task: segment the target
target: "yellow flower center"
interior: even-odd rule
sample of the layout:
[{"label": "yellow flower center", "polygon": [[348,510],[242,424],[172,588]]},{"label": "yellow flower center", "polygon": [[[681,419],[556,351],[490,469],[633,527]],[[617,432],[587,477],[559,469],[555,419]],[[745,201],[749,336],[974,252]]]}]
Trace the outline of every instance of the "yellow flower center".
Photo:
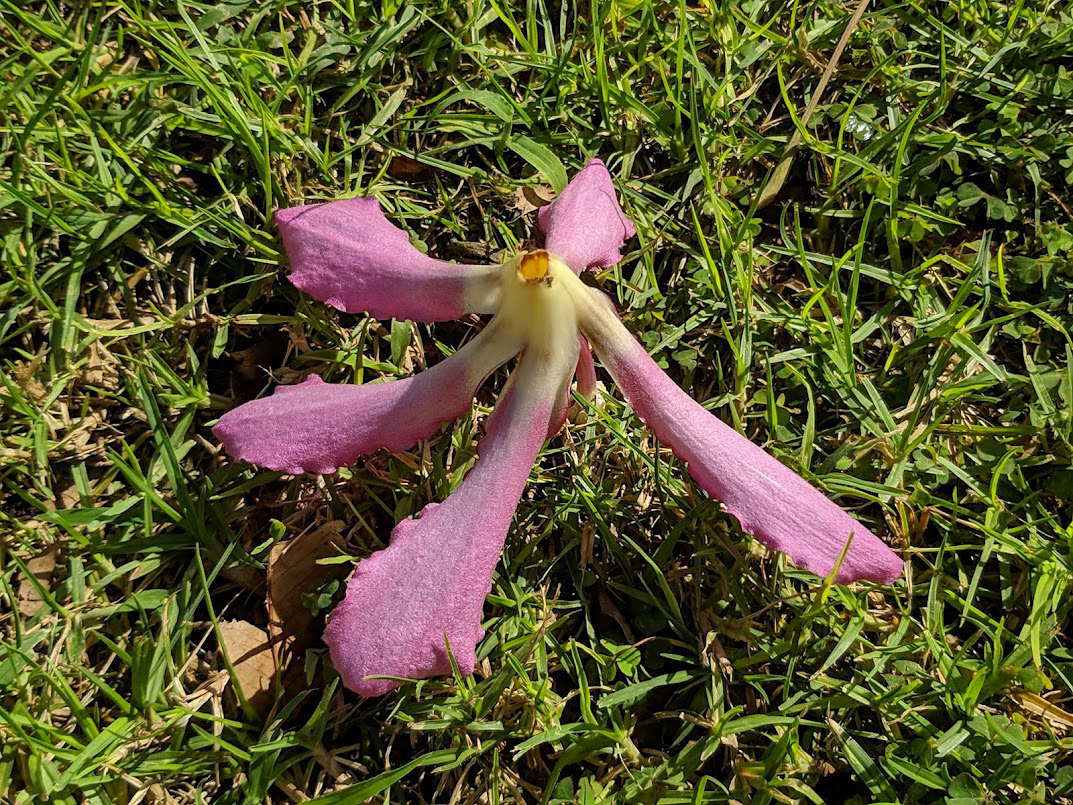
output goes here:
[{"label": "yellow flower center", "polygon": [[539,250],[540,251],[529,252],[523,255],[518,266],[518,271],[521,278],[530,283],[541,281],[548,277],[549,265],[549,255],[547,251]]}]

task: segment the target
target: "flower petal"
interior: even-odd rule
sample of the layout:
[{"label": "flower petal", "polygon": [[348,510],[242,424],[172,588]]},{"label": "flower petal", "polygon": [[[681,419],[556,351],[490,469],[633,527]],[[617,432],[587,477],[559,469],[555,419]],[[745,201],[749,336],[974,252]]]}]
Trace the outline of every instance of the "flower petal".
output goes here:
[{"label": "flower petal", "polygon": [[361,385],[325,383],[314,374],[298,385],[278,387],[273,395],[248,402],[226,413],[212,430],[232,457],[274,470],[292,473],[310,472],[331,473],[339,467],[351,464],[361,455],[383,447],[392,452],[403,450],[436,432],[441,425],[464,414],[470,407],[474,392],[488,374],[519,352],[520,343],[493,320],[482,332],[453,355],[416,376],[394,381]]},{"label": "flower petal", "polygon": [[[596,381],[595,368],[591,349],[583,336],[579,336],[579,347],[577,364],[574,370],[574,375],[579,393],[590,399],[596,388]],[[570,384],[568,381],[560,391],[559,399],[548,434],[549,439],[557,435],[571,416],[571,407]]]},{"label": "flower petal", "polygon": [[592,159],[569,183],[560,195],[550,204],[539,209],[538,220],[540,227],[545,233],[545,248],[561,259],[577,273],[584,270],[610,266],[623,259],[620,250],[624,242],[636,233],[633,222],[622,212],[610,174],[600,159]]},{"label": "flower petal", "polygon": [[579,358],[575,373],[579,394],[587,398],[591,398],[597,389],[597,380],[593,358],[592,351],[586,339],[582,336],[580,340]]},{"label": "flower petal", "polygon": [[496,309],[501,267],[452,264],[427,257],[411,244],[406,233],[388,221],[375,198],[367,197],[278,209],[274,215],[291,265],[290,279],[294,285],[319,300],[349,313],[364,312],[374,317],[432,321],[453,320],[469,312],[490,313]]},{"label": "flower petal", "polygon": [[787,553],[795,563],[822,577],[832,572],[851,533],[854,539],[836,577],[842,583],[863,579],[892,584],[902,573],[903,562],[886,544],[794,472],[717,418],[682,391],[658,366],[621,323],[610,305],[587,291],[588,303],[583,302],[581,326],[636,413],[663,443],[670,446],[702,488],[737,518],[743,530],[775,549]]},{"label": "flower petal", "polygon": [[[526,351],[495,409],[479,447],[479,458],[458,489],[442,503],[425,506],[418,518],[397,524],[388,547],[361,561],[349,582],[345,599],[332,614],[324,636],[346,687],[364,696],[381,695],[400,684],[392,679],[368,679],[372,676],[420,678],[451,673],[444,637],[462,673],[471,674],[475,664],[475,647],[483,634],[480,613],[519,499],[548,432],[560,388],[568,381],[577,356],[565,344],[554,358]],[[577,344],[576,330],[570,337],[574,350]]]},{"label": "flower petal", "polygon": [[[597,382],[593,357],[591,349],[584,336],[580,336],[578,361],[574,371],[574,378],[578,393],[586,398],[591,399],[597,387]],[[570,390],[569,385],[563,389],[560,406],[557,416],[553,421],[553,430],[549,431],[549,438],[557,434],[568,420],[576,424],[584,424],[587,418],[583,409],[571,402]]]}]

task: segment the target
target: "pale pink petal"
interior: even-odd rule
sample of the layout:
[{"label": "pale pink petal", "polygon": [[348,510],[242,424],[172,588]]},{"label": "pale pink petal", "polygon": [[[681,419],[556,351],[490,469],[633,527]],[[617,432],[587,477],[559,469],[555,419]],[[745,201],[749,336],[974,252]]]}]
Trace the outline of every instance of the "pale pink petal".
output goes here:
[{"label": "pale pink petal", "polygon": [[559,393],[557,400],[550,419],[549,426],[546,436],[547,439],[551,439],[560,432],[567,421],[569,412],[570,392],[568,383]]},{"label": "pale pink petal", "polygon": [[633,222],[622,212],[610,174],[600,159],[592,159],[569,183],[562,193],[550,204],[539,209],[538,220],[540,227],[545,233],[545,248],[564,262],[577,273],[587,269],[593,269],[613,265],[622,259],[621,246],[636,233]]},{"label": "pale pink petal", "polygon": [[432,259],[411,245],[406,233],[388,221],[375,198],[365,197],[279,209],[274,215],[291,265],[291,283],[317,299],[348,313],[364,312],[374,317],[434,321],[455,319],[467,313],[493,313],[498,300],[500,267],[455,264]]},{"label": "pale pink petal", "polygon": [[[574,371],[574,375],[579,393],[586,397],[591,397],[596,388],[596,378],[592,352],[585,338],[580,335],[579,344],[578,360]],[[549,439],[558,434],[570,416],[571,405],[570,386],[568,382],[563,388],[560,393],[559,399],[548,435]]]},{"label": "pale pink petal", "polygon": [[400,522],[395,529],[388,547],[361,561],[350,580],[345,599],[333,613],[325,633],[333,661],[347,687],[365,696],[380,695],[396,687],[398,682],[368,676],[387,676],[414,679],[451,673],[445,638],[463,675],[473,672],[476,645],[482,636],[482,607],[519,499],[548,432],[559,388],[567,381],[577,355],[569,357],[569,362],[540,360],[524,354],[510,384],[501,397],[479,447],[479,458],[458,489],[441,504],[426,505],[417,519]]},{"label": "pale pink petal", "polygon": [[578,364],[575,371],[578,393],[587,398],[591,398],[597,389],[597,380],[592,351],[586,339],[582,335],[580,342]]},{"label": "pale pink petal", "polygon": [[593,297],[581,321],[583,330],[639,417],[685,463],[698,484],[738,519],[742,529],[776,550],[786,552],[797,564],[822,577],[832,572],[851,533],[854,541],[836,576],[839,583],[863,579],[892,584],[901,574],[904,566],[898,556],[882,541],[798,475],[702,407],[671,380],[624,327],[609,306]]},{"label": "pale pink petal", "polygon": [[314,374],[298,385],[277,387],[275,394],[243,404],[224,415],[212,431],[232,457],[277,471],[331,473],[339,467],[351,464],[361,455],[383,448],[396,453],[435,433],[441,425],[464,414],[470,407],[474,392],[488,374],[519,351],[518,342],[498,332],[494,322],[458,352],[416,376],[389,382],[359,385],[326,383]]},{"label": "pale pink petal", "polygon": [[[585,338],[582,335],[579,339],[579,355],[577,365],[574,371],[574,378],[578,393],[587,398],[591,399],[597,387],[597,383],[592,352]],[[568,419],[576,424],[583,424],[586,420],[586,414],[580,407],[571,403],[570,390],[568,386],[563,390],[560,407],[556,418],[553,422],[553,430],[549,432],[549,438],[559,432]]]}]

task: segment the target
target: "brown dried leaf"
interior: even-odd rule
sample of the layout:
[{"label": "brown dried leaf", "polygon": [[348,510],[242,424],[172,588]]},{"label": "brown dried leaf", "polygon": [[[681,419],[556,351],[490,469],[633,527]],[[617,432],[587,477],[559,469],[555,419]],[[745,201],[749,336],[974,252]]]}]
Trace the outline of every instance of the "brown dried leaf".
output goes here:
[{"label": "brown dried leaf", "polygon": [[81,494],[77,485],[72,483],[66,487],[61,493],[59,497],[60,504],[63,509],[71,509],[78,508],[81,503]]},{"label": "brown dried leaf", "polygon": [[445,244],[447,256],[454,260],[474,262],[487,262],[491,260],[492,249],[485,243],[476,241],[455,240]]},{"label": "brown dried leaf", "polygon": [[[26,562],[28,570],[44,589],[48,589],[53,576],[59,551],[59,545],[53,544]],[[24,617],[30,617],[36,614],[44,604],[44,600],[38,588],[30,579],[23,577],[20,581],[17,593],[17,603],[19,611]]]},{"label": "brown dried leaf", "polygon": [[550,186],[544,185],[536,186],[523,186],[516,189],[514,197],[514,205],[523,215],[528,214],[550,203],[555,197],[555,192]]},{"label": "brown dried leaf", "polygon": [[1073,729],[1073,714],[1059,707],[1043,697],[1025,690],[1014,690],[1011,694],[1024,710],[1044,718],[1056,727],[1066,730]]},{"label": "brown dried leaf", "polygon": [[418,181],[433,178],[436,174],[436,170],[431,166],[409,157],[401,155],[392,155],[388,170],[388,174],[393,178],[404,181]]},{"label": "brown dried leaf", "polygon": [[311,591],[317,581],[326,577],[341,577],[350,571],[350,565],[318,565],[318,560],[337,555],[341,532],[344,526],[342,521],[334,520],[285,543],[278,543],[269,550],[268,565],[267,604],[269,619],[269,631],[274,641],[281,643],[283,648],[299,650],[311,641],[310,628],[314,620],[312,613],[303,605],[302,595]]},{"label": "brown dried leaf", "polygon": [[48,389],[38,380],[36,375],[43,362],[43,355],[35,357],[31,362],[16,361],[14,365],[14,375],[20,388],[35,401],[39,401],[47,395]]},{"label": "brown dried leaf", "polygon": [[637,639],[628,621],[607,593],[605,586],[600,584],[597,594],[597,606],[599,614],[607,616],[614,620],[621,629],[624,635],[629,643],[635,643]]},{"label": "brown dried leaf", "polygon": [[235,679],[252,708],[262,715],[268,711],[274,702],[273,686],[276,667],[275,658],[268,635],[265,631],[246,621],[220,621],[219,626],[219,636],[234,669]]},{"label": "brown dried leaf", "polygon": [[285,362],[291,346],[291,339],[286,332],[273,332],[265,335],[246,349],[234,351],[229,354],[233,362],[231,378],[232,391],[236,402],[242,402],[252,399],[262,393],[267,385],[271,384],[271,372],[282,366]]},{"label": "brown dried leaf", "polygon": [[235,373],[241,376],[243,380],[255,380],[263,383],[267,377],[265,369],[279,365],[289,343],[289,339],[285,333],[270,333],[247,348],[232,352],[231,356],[235,363],[233,369]]},{"label": "brown dried leaf", "polygon": [[82,379],[86,384],[107,390],[116,390],[120,384],[120,378],[118,370],[118,363],[110,351],[98,342],[92,342],[88,349],[88,360],[81,372]]},{"label": "brown dried leaf", "polygon": [[124,330],[147,324],[152,320],[152,316],[148,315],[143,319],[140,315],[134,320],[111,318],[85,318],[86,323],[98,330],[112,331],[113,330]]}]

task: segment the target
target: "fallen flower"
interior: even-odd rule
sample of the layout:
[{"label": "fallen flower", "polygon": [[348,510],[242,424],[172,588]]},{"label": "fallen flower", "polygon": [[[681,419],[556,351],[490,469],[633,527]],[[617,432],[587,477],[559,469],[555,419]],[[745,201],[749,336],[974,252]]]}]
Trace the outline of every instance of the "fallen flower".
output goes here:
[{"label": "fallen flower", "polygon": [[412,378],[360,386],[325,383],[317,376],[236,408],[223,416],[213,431],[233,457],[278,471],[329,473],[378,448],[401,452],[469,410],[474,392],[491,372],[518,354],[520,359],[497,403],[478,448],[480,457],[455,493],[395,526],[389,546],[359,563],[324,635],[346,687],[366,696],[384,694],[405,680],[451,673],[446,641],[462,673],[471,674],[481,630],[481,612],[516,506],[546,439],[558,432],[565,421],[572,375],[585,395],[595,387],[590,343],[638,415],[685,464],[699,485],[737,518],[743,530],[821,577],[836,571],[839,583],[866,579],[890,584],[902,574],[902,561],[881,541],[810,484],[692,400],[658,366],[622,324],[608,299],[579,280],[581,271],[614,264],[635,227],[621,209],[604,163],[594,158],[538,216],[547,249],[522,253],[500,266],[456,265],[421,254],[385,216],[374,198],[359,198],[278,210],[276,217],[297,287],[344,311],[433,322],[472,313],[493,314],[490,324],[451,357]]}]

